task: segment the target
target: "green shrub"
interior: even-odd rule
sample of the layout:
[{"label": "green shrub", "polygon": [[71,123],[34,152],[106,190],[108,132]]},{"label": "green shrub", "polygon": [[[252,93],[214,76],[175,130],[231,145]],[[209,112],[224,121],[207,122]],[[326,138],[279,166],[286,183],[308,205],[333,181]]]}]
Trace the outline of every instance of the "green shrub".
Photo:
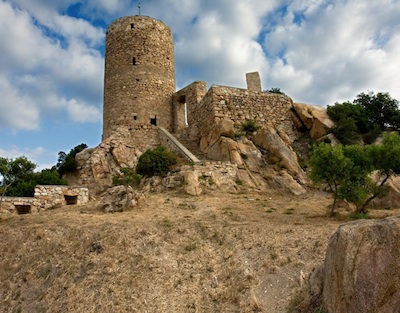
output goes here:
[{"label": "green shrub", "polygon": [[279,89],[281,88],[272,88],[266,91],[268,92],[278,94],[285,95],[285,94],[284,92]]},{"label": "green shrub", "polygon": [[156,147],[158,148],[148,150],[139,157],[138,163],[136,167],[136,173],[146,176],[152,176],[156,175],[165,176],[171,169],[171,167],[177,163],[177,159],[175,155],[164,147],[162,146]]},{"label": "green shrub", "polygon": [[113,177],[113,184],[116,185],[128,185],[135,186],[139,185],[141,180],[143,176],[137,173],[132,169],[128,168],[121,168],[120,170],[122,175]]},{"label": "green shrub", "polygon": [[247,134],[248,133],[252,133],[260,129],[260,126],[256,124],[256,122],[252,120],[246,120],[246,122],[242,123],[241,128],[241,130]]}]

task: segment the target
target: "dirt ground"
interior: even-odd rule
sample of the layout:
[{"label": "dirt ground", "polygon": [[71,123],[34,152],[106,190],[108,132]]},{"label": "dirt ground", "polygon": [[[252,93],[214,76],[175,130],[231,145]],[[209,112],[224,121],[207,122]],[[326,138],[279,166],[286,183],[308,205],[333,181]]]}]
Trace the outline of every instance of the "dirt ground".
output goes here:
[{"label": "dirt ground", "polygon": [[[316,191],[310,191],[305,195],[296,197],[279,192],[244,191],[234,194],[224,194],[216,190],[198,197],[189,197],[178,191],[156,194],[149,194],[139,207],[122,213],[104,214],[94,209],[95,203],[85,207],[69,206],[36,214],[21,215],[0,219],[0,312],[7,312],[184,312],[286,312],[291,295],[303,277],[323,261],[328,240],[338,226],[349,220],[349,213],[343,210],[337,218],[329,218],[325,216],[327,206],[331,203],[331,195]],[[399,214],[398,210],[373,210],[370,215],[375,218]]]}]

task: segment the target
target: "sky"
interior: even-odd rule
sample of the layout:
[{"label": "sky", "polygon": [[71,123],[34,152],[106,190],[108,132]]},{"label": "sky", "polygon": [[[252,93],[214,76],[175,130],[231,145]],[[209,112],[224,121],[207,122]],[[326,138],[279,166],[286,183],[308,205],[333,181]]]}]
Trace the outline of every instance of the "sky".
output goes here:
[{"label": "sky", "polygon": [[[360,92],[389,92],[393,98],[400,100],[400,1],[394,0],[179,0],[141,0],[141,14],[162,20],[172,29],[174,36],[177,90],[196,80],[206,81],[208,87],[214,84],[245,88],[245,73],[256,71],[260,73],[263,89],[279,88],[295,101],[323,106],[355,99]],[[105,34],[107,25],[119,17],[138,14],[138,1],[118,0],[0,0],[0,157],[16,158],[23,155],[37,164],[39,169],[48,168],[56,164],[59,150],[68,152],[78,144],[85,143],[90,147],[96,147],[101,142]]]}]

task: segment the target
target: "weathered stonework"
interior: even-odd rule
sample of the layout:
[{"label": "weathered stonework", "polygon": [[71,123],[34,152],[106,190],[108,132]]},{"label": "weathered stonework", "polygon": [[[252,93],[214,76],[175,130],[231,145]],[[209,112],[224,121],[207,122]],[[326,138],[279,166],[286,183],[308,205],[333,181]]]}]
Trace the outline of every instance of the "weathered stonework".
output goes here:
[{"label": "weathered stonework", "polygon": [[[246,74],[247,89],[213,85],[208,90],[204,81],[196,81],[175,93],[174,55],[172,32],[163,22],[144,16],[131,16],[117,19],[107,28],[106,43],[103,136],[103,142],[90,152],[86,151],[77,155],[79,167],[77,183],[87,186],[97,194],[112,186],[113,177],[119,175],[121,167],[134,168],[141,154],[147,150],[159,145],[165,145],[182,154],[194,163],[198,163],[182,148],[186,148],[203,162],[208,159],[227,160],[217,146],[211,147],[222,136],[229,137],[232,141],[244,122],[252,120],[261,127],[274,129],[288,146],[296,139],[295,125],[292,119],[292,111],[293,101],[289,96],[262,91],[260,76],[258,72]],[[238,155],[233,152],[232,157],[237,165],[242,164]]]},{"label": "weathered stonework", "polygon": [[175,89],[174,53],[172,32],[163,22],[144,16],[131,16],[121,18],[110,24],[107,30],[106,42],[104,96],[103,131],[103,140],[109,137],[113,132],[122,126],[132,131],[157,125],[163,126],[170,131],[172,127],[172,112],[171,99]]},{"label": "weathered stonework", "polygon": [[25,214],[28,213],[35,213],[52,208],[59,207],[66,205],[82,205],[89,202],[89,192],[88,188],[82,187],[75,187],[56,185],[53,186],[49,185],[36,185],[35,190],[34,197],[7,197],[3,198],[3,209],[11,213]]},{"label": "weathered stonework", "polygon": [[293,102],[288,96],[266,92],[261,92],[238,88],[213,85],[199,102],[191,102],[188,117],[189,128],[195,131],[187,131],[192,134],[192,139],[199,141],[203,137],[208,135],[219,121],[224,118],[228,118],[233,121],[238,128],[241,124],[247,120],[253,120],[260,126],[272,126],[285,133],[294,140],[294,127],[290,112],[291,107]]},{"label": "weathered stonework", "polygon": [[258,72],[253,72],[251,73],[247,73],[246,75],[247,89],[254,91],[258,91],[260,92],[262,91],[261,82],[260,76]]}]

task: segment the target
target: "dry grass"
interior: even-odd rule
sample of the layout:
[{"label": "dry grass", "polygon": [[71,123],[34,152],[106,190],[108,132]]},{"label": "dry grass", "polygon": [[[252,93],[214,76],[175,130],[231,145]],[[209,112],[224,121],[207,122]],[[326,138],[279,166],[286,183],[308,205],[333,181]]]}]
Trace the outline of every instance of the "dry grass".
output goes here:
[{"label": "dry grass", "polygon": [[[331,201],[327,194],[311,192],[305,196],[297,197],[272,192],[266,193],[220,194],[216,192],[198,197],[187,197],[176,191],[164,194],[151,194],[140,207],[128,212],[106,215],[86,207],[65,207],[37,214],[16,216],[0,221],[0,312],[220,312],[285,312],[292,292],[298,284],[299,271],[307,273],[323,260],[326,246],[329,238],[339,225],[347,220],[348,213],[344,212],[336,219],[325,218],[326,207]],[[372,212],[372,216],[379,217],[390,214],[398,214],[400,210]]]}]

